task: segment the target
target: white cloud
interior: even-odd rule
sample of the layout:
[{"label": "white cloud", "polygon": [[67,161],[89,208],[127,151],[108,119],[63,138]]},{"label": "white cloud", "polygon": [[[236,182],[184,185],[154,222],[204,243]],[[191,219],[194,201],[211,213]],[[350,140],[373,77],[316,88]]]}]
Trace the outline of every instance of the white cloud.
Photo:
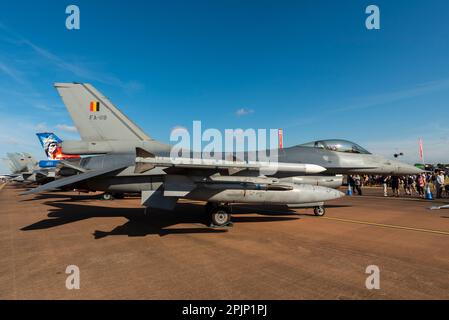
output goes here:
[{"label": "white cloud", "polygon": [[77,128],[75,126],[71,126],[66,124],[57,124],[56,127],[57,130],[61,130],[62,131],[74,133],[77,132]]},{"label": "white cloud", "polygon": [[49,131],[48,127],[46,123],[38,123],[35,127],[36,130],[40,132],[47,132]]},{"label": "white cloud", "polygon": [[251,109],[241,108],[239,109],[235,112],[235,115],[238,117],[240,117],[244,116],[254,113],[254,110]]}]

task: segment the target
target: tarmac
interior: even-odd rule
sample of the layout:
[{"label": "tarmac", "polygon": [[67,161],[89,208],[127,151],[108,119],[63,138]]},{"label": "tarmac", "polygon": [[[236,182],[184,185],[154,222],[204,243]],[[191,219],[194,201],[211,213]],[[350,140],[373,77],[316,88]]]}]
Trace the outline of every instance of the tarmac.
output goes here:
[{"label": "tarmac", "polygon": [[[25,189],[9,184],[0,188],[0,299],[313,299],[449,299],[449,210],[428,210],[432,205],[449,203],[449,199],[429,201],[407,197],[397,198],[383,197],[379,188],[364,189],[367,196],[352,196],[328,202],[326,216],[314,217],[312,209],[291,209],[279,207],[235,207],[233,217],[234,226],[229,229],[210,229],[204,224],[203,203],[181,201],[175,212],[144,211],[138,197],[110,201],[100,200],[97,195],[72,192],[47,193],[36,196],[20,196]],[[66,289],[66,267],[74,264],[80,269],[80,289]],[[379,266],[380,274],[380,289],[367,289],[365,283],[368,276],[365,269],[371,265]]]}]

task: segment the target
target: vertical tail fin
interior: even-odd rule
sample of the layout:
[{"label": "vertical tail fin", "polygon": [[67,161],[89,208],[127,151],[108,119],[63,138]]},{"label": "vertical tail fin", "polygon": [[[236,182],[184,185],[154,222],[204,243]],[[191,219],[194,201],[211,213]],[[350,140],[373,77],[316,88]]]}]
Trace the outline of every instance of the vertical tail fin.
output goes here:
[{"label": "vertical tail fin", "polygon": [[145,132],[129,119],[102,94],[89,84],[73,83],[56,83],[55,87],[60,95],[74,122],[82,139],[86,141],[128,140],[152,140]]},{"label": "vertical tail fin", "polygon": [[61,148],[60,145],[62,141],[62,140],[53,133],[45,132],[41,133],[36,133],[37,136],[44,151],[46,155],[49,160],[53,160],[57,158],[56,157]]},{"label": "vertical tail fin", "polygon": [[15,152],[17,153],[7,153],[7,157],[10,159],[11,163],[15,168],[15,171],[18,172],[22,172],[26,170],[27,170],[27,163],[24,156],[22,154]]},{"label": "vertical tail fin", "polygon": [[29,171],[30,171],[34,170],[37,164],[37,162],[35,158],[31,154],[24,152],[23,151],[22,155],[24,159],[25,164],[28,170]]},{"label": "vertical tail fin", "polygon": [[62,160],[70,158],[79,158],[79,155],[67,155],[62,153],[62,149],[61,145],[62,141],[56,134],[48,132],[41,133],[36,133],[42,147],[43,148],[48,160]]}]

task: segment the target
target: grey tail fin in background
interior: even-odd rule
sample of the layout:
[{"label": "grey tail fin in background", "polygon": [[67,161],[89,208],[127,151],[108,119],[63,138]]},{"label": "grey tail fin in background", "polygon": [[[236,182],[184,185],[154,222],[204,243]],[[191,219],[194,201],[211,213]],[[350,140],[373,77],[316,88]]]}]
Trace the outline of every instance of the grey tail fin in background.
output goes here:
[{"label": "grey tail fin in background", "polygon": [[141,141],[146,140],[152,140],[148,135],[126,116],[103,95],[90,84],[78,83],[56,83],[55,86],[65,105],[82,139],[86,141],[135,140]]}]

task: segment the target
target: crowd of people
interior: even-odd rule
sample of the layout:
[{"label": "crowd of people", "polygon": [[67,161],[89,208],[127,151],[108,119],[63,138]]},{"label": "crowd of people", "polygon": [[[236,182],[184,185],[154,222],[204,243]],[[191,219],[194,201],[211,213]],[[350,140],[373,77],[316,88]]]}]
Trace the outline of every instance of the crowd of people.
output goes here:
[{"label": "crowd of people", "polygon": [[412,196],[425,197],[427,188],[429,188],[433,195],[437,198],[449,197],[449,173],[442,170],[438,170],[433,173],[428,172],[416,175],[396,176],[364,175],[352,175],[348,176],[348,184],[354,192],[359,195],[362,195],[362,186],[382,186],[384,195],[385,197],[389,196],[390,188],[393,196],[398,197],[402,194]]}]

